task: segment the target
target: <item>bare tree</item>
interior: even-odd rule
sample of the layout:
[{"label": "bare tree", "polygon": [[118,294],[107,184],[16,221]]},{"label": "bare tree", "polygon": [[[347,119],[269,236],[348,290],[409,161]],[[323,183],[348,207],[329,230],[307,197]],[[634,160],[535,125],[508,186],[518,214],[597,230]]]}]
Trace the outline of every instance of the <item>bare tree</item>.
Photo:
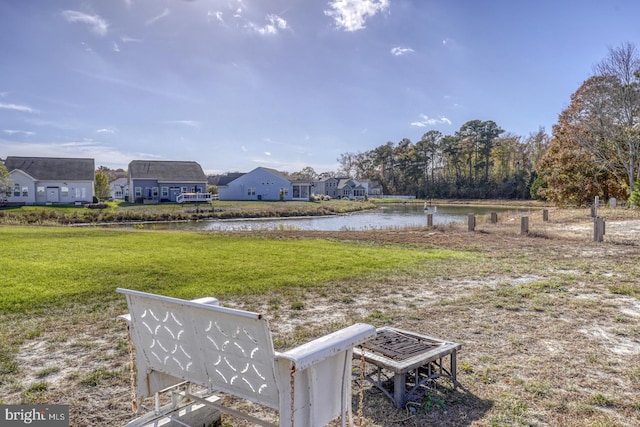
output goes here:
[{"label": "bare tree", "polygon": [[349,178],[353,178],[356,170],[357,156],[354,152],[348,152],[341,155],[337,160],[340,166],[339,170],[338,172],[345,175]]},{"label": "bare tree", "polygon": [[590,137],[585,139],[586,145],[601,162],[601,166],[614,174],[624,171],[630,194],[635,180],[640,179],[640,56],[635,46],[630,43],[624,43],[618,48],[609,48],[609,55],[594,67],[594,72],[598,78],[589,95],[589,102],[585,104],[585,115],[588,119]]}]

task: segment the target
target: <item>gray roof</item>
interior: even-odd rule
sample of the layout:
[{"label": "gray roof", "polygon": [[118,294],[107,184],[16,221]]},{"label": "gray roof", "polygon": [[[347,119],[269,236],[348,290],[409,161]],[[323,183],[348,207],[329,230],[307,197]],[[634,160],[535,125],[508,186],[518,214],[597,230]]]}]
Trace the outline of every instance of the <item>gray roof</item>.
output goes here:
[{"label": "gray roof", "polygon": [[159,161],[135,160],[130,162],[128,167],[130,179],[153,179],[162,182],[206,182],[207,178],[199,164],[193,161]]},{"label": "gray roof", "polygon": [[229,174],[222,175],[216,178],[218,179],[214,182],[214,185],[219,186],[227,186],[229,183],[242,176],[246,174],[244,173],[227,173]]},{"label": "gray roof", "polygon": [[29,157],[7,156],[5,164],[8,171],[21,170],[37,180],[41,180],[62,181],[66,180],[87,181],[93,181],[95,177],[95,166],[94,159],[86,158],[58,158],[36,157]]}]

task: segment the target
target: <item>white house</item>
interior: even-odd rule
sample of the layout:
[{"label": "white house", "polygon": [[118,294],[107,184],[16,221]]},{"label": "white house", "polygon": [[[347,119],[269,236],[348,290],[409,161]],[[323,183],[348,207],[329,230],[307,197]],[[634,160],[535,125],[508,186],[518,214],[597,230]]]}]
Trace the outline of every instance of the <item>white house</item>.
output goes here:
[{"label": "white house", "polygon": [[110,197],[115,200],[123,200],[128,194],[128,180],[125,176],[121,178],[118,178],[110,182]]},{"label": "white house", "polygon": [[37,204],[72,204],[89,203],[93,201],[94,193],[95,167],[94,159],[86,158],[52,158],[8,156],[5,161],[5,165],[10,174],[13,185],[13,189],[6,195],[9,203],[32,205]]},{"label": "white house", "polygon": [[328,178],[314,182],[314,193],[317,195],[327,195],[333,198],[363,199],[366,195],[368,197],[382,194],[381,186],[376,181],[370,180],[358,180],[345,177],[330,177]]},{"label": "white house", "polygon": [[255,200],[276,201],[281,200],[285,201],[290,200],[309,200],[311,187],[311,182],[294,181],[290,181],[288,177],[276,170],[262,167],[259,167],[249,172],[240,175],[231,180],[223,179],[219,180],[218,187],[220,200]]}]

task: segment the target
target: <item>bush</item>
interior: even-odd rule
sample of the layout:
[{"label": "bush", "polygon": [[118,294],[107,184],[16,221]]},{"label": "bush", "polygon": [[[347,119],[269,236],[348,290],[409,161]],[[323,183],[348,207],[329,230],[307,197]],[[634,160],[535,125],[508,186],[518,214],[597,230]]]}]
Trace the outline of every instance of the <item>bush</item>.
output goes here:
[{"label": "bush", "polygon": [[107,204],[103,203],[94,203],[90,204],[87,204],[86,207],[90,209],[105,209],[109,207]]}]

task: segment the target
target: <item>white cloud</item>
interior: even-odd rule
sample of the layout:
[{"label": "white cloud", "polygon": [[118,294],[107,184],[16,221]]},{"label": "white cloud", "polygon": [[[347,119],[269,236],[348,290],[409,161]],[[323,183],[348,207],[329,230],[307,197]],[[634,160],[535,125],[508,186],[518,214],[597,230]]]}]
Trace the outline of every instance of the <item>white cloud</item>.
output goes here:
[{"label": "white cloud", "polygon": [[96,133],[105,133],[114,134],[115,132],[115,130],[108,128],[101,128],[103,129],[98,129],[97,128]]},{"label": "white cloud", "polygon": [[450,49],[456,49],[460,47],[460,46],[455,39],[454,39],[447,37],[446,39],[445,37],[442,41],[443,48]]},{"label": "white cloud", "polygon": [[115,52],[120,52],[120,49],[117,43],[113,42],[112,50]]},{"label": "white cloud", "polygon": [[248,150],[244,145],[242,147],[241,145],[241,149],[243,152],[247,152]]},{"label": "white cloud", "polygon": [[411,125],[413,126],[422,127],[433,126],[441,124],[445,124],[450,125],[452,124],[451,120],[441,115],[439,118],[431,118],[424,114],[420,114],[420,121],[412,122]]},{"label": "white cloud", "polygon": [[287,21],[279,16],[274,14],[270,14],[265,17],[265,19],[268,23],[264,26],[261,27],[251,22],[246,24],[257,32],[264,35],[270,35],[277,34],[281,31],[289,28]]},{"label": "white cloud", "polygon": [[337,27],[349,31],[356,31],[365,28],[365,22],[368,18],[376,15],[377,13],[385,11],[389,6],[389,0],[334,0],[329,2],[330,10],[324,10],[325,15],[333,18]]},{"label": "white cloud", "polygon": [[414,50],[410,48],[398,47],[393,47],[390,52],[394,56],[400,56],[405,55],[405,54],[414,52]]},{"label": "white cloud", "polygon": [[192,127],[199,127],[201,123],[199,121],[191,120],[174,120],[172,121],[168,121],[165,123],[171,124],[175,124],[187,126]]},{"label": "white cloud", "polygon": [[26,136],[31,136],[35,135],[35,132],[19,130],[5,129],[3,132],[10,135],[22,134]]},{"label": "white cloud", "polygon": [[271,156],[271,152],[269,152],[265,151],[264,154],[268,156]]},{"label": "white cloud", "polygon": [[222,11],[218,11],[212,12],[213,11],[208,11],[207,16],[209,18],[213,17],[219,22],[223,23],[225,22],[223,18],[223,13]]},{"label": "white cloud", "polygon": [[78,22],[86,24],[91,28],[93,32],[97,34],[103,36],[107,34],[108,28],[108,23],[104,19],[97,15],[90,15],[80,12],[72,10],[66,10],[62,12],[62,16],[69,22]]},{"label": "white cloud", "polygon": [[145,25],[149,26],[155,24],[157,21],[170,15],[171,11],[167,8],[165,8],[163,12],[160,14],[150,19],[145,22]]},{"label": "white cloud", "polygon": [[144,41],[141,39],[134,38],[127,36],[122,36],[120,39],[122,43],[138,42],[138,43]]},{"label": "white cloud", "polygon": [[8,155],[41,157],[83,157],[96,159],[96,164],[106,165],[113,168],[123,167],[125,170],[131,159],[158,159],[162,157],[150,153],[130,152],[124,152],[110,146],[103,145],[94,143],[90,141],[57,141],[44,143],[40,142],[35,143],[15,142],[4,140],[0,137],[0,152],[5,153]]},{"label": "white cloud", "polygon": [[37,113],[38,111],[29,107],[24,105],[0,103],[0,109],[4,109],[17,111],[31,113]]}]

